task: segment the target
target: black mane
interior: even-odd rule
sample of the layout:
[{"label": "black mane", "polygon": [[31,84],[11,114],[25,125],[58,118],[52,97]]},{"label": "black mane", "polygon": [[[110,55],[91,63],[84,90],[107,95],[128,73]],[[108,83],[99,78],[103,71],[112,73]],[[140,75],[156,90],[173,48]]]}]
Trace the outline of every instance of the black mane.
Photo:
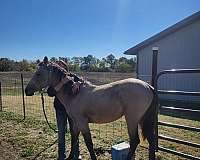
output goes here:
[{"label": "black mane", "polygon": [[59,81],[64,77],[69,74],[68,73],[64,68],[63,68],[58,65],[59,64],[53,63],[51,62],[47,64],[43,62],[41,62],[37,65],[40,67],[43,67],[48,68],[51,72],[55,73],[58,78],[59,76]]},{"label": "black mane", "polygon": [[[69,76],[69,74],[65,69],[61,67],[57,64],[53,63],[51,63],[46,67],[49,67],[50,71],[54,73],[59,79],[60,82],[64,77]],[[68,94],[68,95],[72,95],[72,89],[74,81],[72,80],[69,81],[65,84],[63,86],[64,88],[64,92]],[[49,87],[47,91],[48,95],[52,97],[56,95],[56,92],[52,86],[49,86]],[[43,63],[44,64],[39,64],[39,66],[43,66],[45,64]]]},{"label": "black mane", "polygon": [[68,75],[67,71],[58,65],[57,64],[53,64],[49,67],[51,67],[50,70],[57,75],[58,78],[59,76],[59,81],[61,81],[61,79]]}]

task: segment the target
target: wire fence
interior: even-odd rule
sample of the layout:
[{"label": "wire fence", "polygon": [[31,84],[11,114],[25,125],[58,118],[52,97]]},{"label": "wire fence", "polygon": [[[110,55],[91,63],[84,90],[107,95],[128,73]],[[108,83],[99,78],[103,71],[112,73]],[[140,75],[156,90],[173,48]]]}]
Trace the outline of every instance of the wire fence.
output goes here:
[{"label": "wire fence", "polygon": [[[2,111],[8,112],[12,112],[16,114],[24,116],[24,118],[29,117],[39,120],[43,121],[45,120],[44,115],[42,109],[42,103],[41,98],[39,93],[33,96],[23,96],[23,89],[27,84],[31,77],[32,73],[28,72],[18,73],[20,72],[12,72],[6,73],[2,72],[0,75],[1,88],[0,105]],[[127,127],[123,116],[122,118],[112,123],[106,124],[90,124],[90,128],[93,139],[94,145],[100,147],[103,142],[104,148],[106,143],[109,149],[111,145],[119,141],[128,141]],[[81,76],[85,79],[95,84],[103,84],[118,80],[136,76],[132,73],[77,73],[77,75]],[[55,110],[54,112],[53,102],[54,98],[49,97],[46,95],[44,96],[45,102],[45,109],[49,122],[56,125]]]}]

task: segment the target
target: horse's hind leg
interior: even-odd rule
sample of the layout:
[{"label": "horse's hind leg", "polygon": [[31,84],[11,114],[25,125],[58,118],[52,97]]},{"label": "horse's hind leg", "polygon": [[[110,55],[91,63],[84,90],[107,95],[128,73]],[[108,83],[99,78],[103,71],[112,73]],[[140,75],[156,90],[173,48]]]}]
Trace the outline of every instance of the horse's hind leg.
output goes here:
[{"label": "horse's hind leg", "polygon": [[88,122],[87,124],[85,124],[81,131],[84,138],[84,140],[86,144],[88,150],[90,154],[92,160],[96,160],[95,152],[94,151],[93,144],[90,131],[89,128]]},{"label": "horse's hind leg", "polygon": [[135,151],[137,147],[140,142],[139,136],[138,133],[138,126],[137,122],[135,125],[134,122],[132,122],[125,116],[127,124],[128,131],[130,142],[130,148],[127,158],[127,160],[130,160],[135,159]]},{"label": "horse's hind leg", "polygon": [[147,136],[147,140],[149,144],[149,160],[155,160],[155,134],[153,128],[150,128],[152,129],[148,132]]},{"label": "horse's hind leg", "polygon": [[135,159],[135,151],[137,147],[140,142],[139,136],[138,133],[138,128],[137,128],[130,138],[130,148],[127,158],[127,160],[130,160]]}]

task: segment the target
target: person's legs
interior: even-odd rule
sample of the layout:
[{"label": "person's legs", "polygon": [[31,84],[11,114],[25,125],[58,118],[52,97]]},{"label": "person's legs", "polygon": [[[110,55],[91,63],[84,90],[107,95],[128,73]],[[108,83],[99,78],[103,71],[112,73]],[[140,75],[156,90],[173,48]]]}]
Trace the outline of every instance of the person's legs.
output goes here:
[{"label": "person's legs", "polygon": [[55,98],[54,102],[55,112],[56,110],[56,115],[58,130],[58,159],[60,160],[64,160],[66,157],[65,150],[66,152],[65,145],[65,134],[67,122],[67,115],[65,110],[63,106],[57,98]]},{"label": "person's legs", "polygon": [[[58,130],[58,159],[60,160],[64,160],[66,157],[66,153],[65,138],[65,134],[67,127],[67,117],[68,117],[64,107],[56,97],[54,101],[54,106],[56,111],[56,115]],[[79,139],[78,141],[75,148],[74,156],[73,160],[78,160],[79,158],[80,151],[79,150]],[[71,128],[72,126],[72,120],[71,122],[68,118],[70,125]]]},{"label": "person's legs", "polygon": [[[77,141],[76,145],[74,149],[74,156],[73,160],[77,160],[82,158],[79,156],[80,152],[79,147],[79,139],[77,139]],[[69,126],[70,130],[71,137],[72,139],[70,140],[72,140],[71,144],[72,146],[73,138],[72,136],[74,135],[73,126],[74,128],[72,120],[68,117]]]}]

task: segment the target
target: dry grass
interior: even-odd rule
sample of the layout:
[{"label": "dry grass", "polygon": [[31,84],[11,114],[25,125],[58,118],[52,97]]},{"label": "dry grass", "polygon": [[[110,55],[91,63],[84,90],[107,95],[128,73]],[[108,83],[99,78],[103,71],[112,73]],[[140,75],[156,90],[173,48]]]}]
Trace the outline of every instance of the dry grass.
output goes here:
[{"label": "dry grass", "polygon": [[[51,131],[43,120],[44,120],[41,104],[41,100],[39,94],[32,97],[25,97],[26,115],[26,119],[24,122],[22,119],[23,112],[22,97],[18,83],[19,79],[19,75],[17,81],[13,79],[12,75],[8,78],[11,78],[12,83],[7,83],[5,88],[10,90],[2,96],[3,104],[3,112],[0,112],[0,160],[29,159],[33,158],[36,154],[53,142],[56,138],[56,134]],[[91,124],[90,127],[95,148],[99,160],[111,159],[110,150],[111,150],[111,146],[121,140],[128,141],[128,138],[126,129],[126,125],[123,118],[112,123],[101,125]],[[159,133],[185,140],[188,140],[196,143],[200,143],[200,133],[192,132],[160,126],[159,129]],[[127,74],[93,73],[89,73],[85,76],[89,80],[98,84],[106,83],[117,80],[133,76],[132,73]],[[186,153],[189,153],[200,157],[200,152],[198,149],[164,141],[159,141],[160,145]],[[160,120],[170,122],[191,126],[198,127],[200,126],[200,122],[178,118],[174,118],[167,116],[159,116]],[[55,115],[53,105],[53,99],[45,96],[45,105],[49,121],[55,126]],[[57,145],[54,145],[44,152],[41,155],[38,159],[56,159],[57,155]],[[142,159],[147,159],[147,150],[144,148],[148,147],[147,142],[141,142],[141,143],[137,150],[137,159],[144,160]],[[157,159],[168,160],[184,160],[182,158],[161,152],[157,152]],[[83,159],[89,159],[89,155],[82,138],[80,140],[81,156],[82,154]],[[68,134],[66,136],[66,142],[68,150],[70,138]],[[27,81],[31,75],[26,75],[26,79]],[[3,75],[3,80],[6,80],[6,75]],[[17,77],[17,73],[13,75]]]},{"label": "dry grass", "polygon": [[[0,112],[0,145],[1,153],[0,157],[3,157],[4,160],[11,159],[30,159],[34,157],[37,153],[52,143],[56,139],[56,135],[49,129],[45,122],[36,120],[32,118],[28,118],[24,121],[21,119],[24,117],[13,114],[6,112]],[[111,124],[105,125],[91,125],[92,136],[96,152],[99,160],[111,159],[110,151],[112,145],[116,143],[119,140],[123,140],[127,141],[127,134],[124,119],[120,119],[115,125]],[[198,143],[200,143],[199,139],[200,135],[199,133],[183,131],[183,130],[167,128],[168,127],[159,127],[159,133],[169,135],[181,139],[189,140]],[[159,144],[163,145],[176,150],[181,151],[192,154],[196,156],[200,156],[200,151],[191,147],[187,147],[183,145],[180,145],[163,141],[160,141]],[[200,122],[181,119],[173,118],[166,116],[159,116],[162,120],[174,122],[182,124],[183,123],[192,126],[200,127]],[[41,155],[38,159],[56,159],[57,155],[57,145],[54,145],[48,149],[44,152]],[[147,159],[147,151],[144,147],[148,147],[147,142],[142,142],[137,150],[137,159]],[[182,159],[182,158],[161,152],[157,153],[157,159],[167,160]],[[89,155],[85,145],[81,136],[80,141],[81,154],[84,159],[89,159]],[[69,144],[70,138],[67,133],[66,138],[67,148],[70,148]]]}]

